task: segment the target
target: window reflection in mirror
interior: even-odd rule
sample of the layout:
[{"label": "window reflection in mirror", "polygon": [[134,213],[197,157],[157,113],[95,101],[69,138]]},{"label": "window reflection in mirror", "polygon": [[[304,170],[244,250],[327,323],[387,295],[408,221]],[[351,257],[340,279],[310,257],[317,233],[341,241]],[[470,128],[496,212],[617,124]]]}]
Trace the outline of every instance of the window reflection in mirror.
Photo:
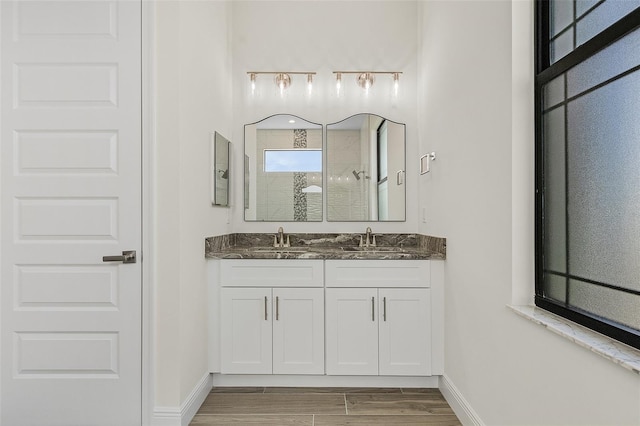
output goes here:
[{"label": "window reflection in mirror", "polygon": [[322,221],[323,202],[322,155],[323,134],[321,125],[309,122],[296,116],[281,114],[269,117],[256,123],[245,125],[245,221]]},{"label": "window reflection in mirror", "polygon": [[404,174],[405,168],[405,125],[391,121],[373,114],[358,114],[337,123],[327,125],[327,221],[406,221],[406,194]]}]

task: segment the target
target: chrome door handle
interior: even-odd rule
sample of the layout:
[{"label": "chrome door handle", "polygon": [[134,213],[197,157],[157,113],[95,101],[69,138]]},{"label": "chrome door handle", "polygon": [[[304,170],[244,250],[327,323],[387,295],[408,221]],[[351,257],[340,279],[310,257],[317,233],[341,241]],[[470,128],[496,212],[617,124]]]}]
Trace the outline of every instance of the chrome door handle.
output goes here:
[{"label": "chrome door handle", "polygon": [[121,262],[125,264],[136,263],[137,260],[136,255],[136,251],[129,250],[131,251],[122,251],[122,255],[116,256],[103,256],[103,262]]},{"label": "chrome door handle", "polygon": [[384,297],[383,300],[383,322],[384,320],[386,323],[387,318],[386,320],[387,315],[386,308],[386,297]]},{"label": "chrome door handle", "polygon": [[264,299],[264,320],[267,321],[268,319],[267,307],[268,301],[267,296],[265,296]]},{"label": "chrome door handle", "polygon": [[375,321],[375,297],[372,297],[371,300],[372,319],[372,321]]}]

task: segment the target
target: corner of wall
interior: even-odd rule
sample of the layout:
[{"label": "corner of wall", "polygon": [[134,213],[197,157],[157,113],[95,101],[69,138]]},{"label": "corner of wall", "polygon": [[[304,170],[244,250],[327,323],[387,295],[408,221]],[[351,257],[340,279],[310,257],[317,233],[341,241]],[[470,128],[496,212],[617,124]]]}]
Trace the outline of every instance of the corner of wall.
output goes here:
[{"label": "corner of wall", "polygon": [[533,55],[534,25],[534,8],[533,1],[513,1],[512,6],[512,195],[512,303],[518,305],[532,304],[535,292],[534,283],[534,187],[534,72]]},{"label": "corner of wall", "polygon": [[179,406],[156,406],[153,411],[152,416],[149,422],[150,426],[188,426],[194,417],[209,393],[213,386],[212,376],[207,372],[191,391],[183,403]]},{"label": "corner of wall", "polygon": [[471,406],[454,384],[451,381],[447,375],[442,375],[439,384],[439,389],[458,418],[463,425],[467,425],[484,426],[485,424]]}]

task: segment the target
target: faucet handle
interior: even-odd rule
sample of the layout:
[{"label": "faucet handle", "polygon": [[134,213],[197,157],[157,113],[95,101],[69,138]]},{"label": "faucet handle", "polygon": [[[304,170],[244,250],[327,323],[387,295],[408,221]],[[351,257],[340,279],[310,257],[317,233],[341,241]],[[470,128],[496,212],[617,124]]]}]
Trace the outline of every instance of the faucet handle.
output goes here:
[{"label": "faucet handle", "polygon": [[375,235],[372,235],[372,239],[371,246],[376,247],[376,239]]},{"label": "faucet handle", "polygon": [[363,238],[361,234],[360,236],[359,243],[359,247],[363,247]]}]

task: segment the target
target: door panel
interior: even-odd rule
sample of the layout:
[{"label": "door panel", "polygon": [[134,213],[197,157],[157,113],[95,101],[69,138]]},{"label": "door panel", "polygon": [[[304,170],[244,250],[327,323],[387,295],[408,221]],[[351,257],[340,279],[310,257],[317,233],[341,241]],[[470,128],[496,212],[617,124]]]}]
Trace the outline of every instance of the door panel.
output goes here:
[{"label": "door panel", "polygon": [[273,328],[273,374],[324,374],[324,288],[305,289],[283,288],[273,288],[274,311]]},{"label": "door panel", "polygon": [[430,339],[431,331],[430,294],[428,289],[379,289],[380,316],[379,329],[380,342],[379,347],[379,367],[380,375],[429,375],[431,371],[431,343]]},{"label": "door panel", "polygon": [[0,71],[2,92],[0,118],[1,215],[0,219],[1,253],[1,423],[9,425],[139,425],[141,421],[141,264],[103,263],[101,257],[141,248],[141,3],[137,1],[6,1],[0,2]]},{"label": "door panel", "polygon": [[225,374],[272,374],[272,328],[271,289],[259,288],[223,288],[221,292],[221,333],[221,372]]},{"label": "door panel", "polygon": [[327,329],[326,346],[327,363],[326,368],[328,375],[378,375],[378,344],[377,301],[377,290],[363,288],[359,289],[337,288],[328,288],[326,292],[326,325]]}]

